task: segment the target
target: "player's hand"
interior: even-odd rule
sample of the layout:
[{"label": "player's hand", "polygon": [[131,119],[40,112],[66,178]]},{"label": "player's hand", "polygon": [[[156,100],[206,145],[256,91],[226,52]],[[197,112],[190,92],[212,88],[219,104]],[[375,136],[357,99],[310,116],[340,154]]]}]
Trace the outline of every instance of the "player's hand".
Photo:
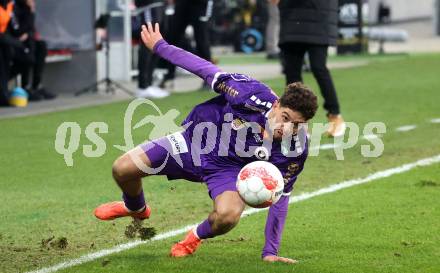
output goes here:
[{"label": "player's hand", "polygon": [[263,259],[263,261],[268,262],[272,262],[270,263],[276,262],[280,262],[284,263],[293,264],[297,263],[297,260],[295,260],[288,258],[282,257],[271,255],[269,256],[265,256]]},{"label": "player's hand", "polygon": [[29,36],[28,33],[25,33],[23,34],[19,37],[19,39],[22,43],[23,42],[27,40],[28,40]]},{"label": "player's hand", "polygon": [[146,26],[144,25],[142,26],[142,30],[141,34],[142,40],[146,47],[152,51],[157,42],[164,38],[162,36],[160,32],[160,28],[158,23],[156,23],[154,27],[152,26],[151,22],[148,22]]}]

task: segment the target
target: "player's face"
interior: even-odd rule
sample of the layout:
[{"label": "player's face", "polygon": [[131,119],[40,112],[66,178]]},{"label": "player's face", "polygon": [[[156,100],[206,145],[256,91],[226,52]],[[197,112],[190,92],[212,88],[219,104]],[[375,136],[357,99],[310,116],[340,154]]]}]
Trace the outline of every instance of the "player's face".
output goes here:
[{"label": "player's face", "polygon": [[273,140],[281,140],[284,134],[290,134],[297,135],[299,125],[307,122],[300,113],[289,108],[283,107],[277,102],[274,106],[269,116],[269,123],[273,131]]}]

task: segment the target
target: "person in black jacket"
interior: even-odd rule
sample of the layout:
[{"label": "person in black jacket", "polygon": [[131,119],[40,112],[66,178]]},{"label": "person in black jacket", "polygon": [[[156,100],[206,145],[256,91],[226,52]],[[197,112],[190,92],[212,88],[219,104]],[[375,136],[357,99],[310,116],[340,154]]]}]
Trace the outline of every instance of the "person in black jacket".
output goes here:
[{"label": "person in black jacket", "polygon": [[[169,26],[169,30],[165,35],[165,37],[170,44],[181,45],[184,39],[186,29],[190,24],[194,29],[194,38],[196,43],[195,54],[204,59],[212,62],[211,49],[210,50],[211,44],[209,34],[209,24],[212,16],[214,4],[214,0],[167,0],[168,3],[175,5],[175,11]],[[176,66],[170,63],[166,66],[168,71],[162,84],[163,87],[165,82],[174,80],[175,76]],[[206,90],[210,88],[205,85],[203,85],[201,90]]]},{"label": "person in black jacket", "polygon": [[305,54],[308,53],[312,72],[318,83],[322,94],[324,98],[324,107],[326,110],[330,125],[327,134],[330,136],[336,137],[344,135],[346,126],[340,112],[340,108],[336,92],[332,78],[326,64],[328,47],[336,45],[338,34],[338,0],[270,0],[273,2],[279,2],[280,16],[281,24],[279,45],[282,52],[282,59],[287,83],[298,82],[302,82],[302,67]]},{"label": "person in black jacket", "polygon": [[0,0],[0,106],[5,106],[9,105],[8,100],[8,87],[7,85],[9,77],[9,70],[11,54],[10,53],[10,45],[9,40],[11,40],[7,32],[8,25],[12,16],[13,7],[13,3],[9,0]]},{"label": "person in black jacket", "polygon": [[[56,97],[55,95],[47,91],[42,85],[42,78],[45,65],[45,61],[47,54],[47,47],[44,41],[37,38],[35,27],[35,0],[15,0],[14,17],[11,21],[10,28],[11,35],[17,39],[22,43],[22,47],[14,47],[13,54],[13,65],[11,69],[11,78],[21,73],[22,79],[21,86],[28,91],[30,100],[35,101],[43,99],[52,99]],[[32,83],[30,80],[31,72],[32,70]]]}]

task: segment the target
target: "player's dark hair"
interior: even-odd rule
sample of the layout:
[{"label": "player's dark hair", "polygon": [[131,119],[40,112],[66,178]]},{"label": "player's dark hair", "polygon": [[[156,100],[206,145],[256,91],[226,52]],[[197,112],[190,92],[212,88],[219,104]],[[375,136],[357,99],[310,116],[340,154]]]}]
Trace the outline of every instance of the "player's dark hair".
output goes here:
[{"label": "player's dark hair", "polygon": [[307,121],[313,118],[318,108],[317,98],[311,89],[306,86],[300,82],[296,82],[290,84],[286,86],[285,92],[280,99],[280,104],[282,107],[286,107],[290,109],[299,112]]}]

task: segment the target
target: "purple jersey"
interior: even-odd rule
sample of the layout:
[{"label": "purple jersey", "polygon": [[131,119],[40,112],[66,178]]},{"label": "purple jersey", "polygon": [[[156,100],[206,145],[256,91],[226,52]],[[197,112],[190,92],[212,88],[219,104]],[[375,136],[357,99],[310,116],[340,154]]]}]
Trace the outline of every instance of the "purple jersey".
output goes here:
[{"label": "purple jersey", "polygon": [[[273,104],[278,98],[267,85],[241,74],[221,74],[213,84],[215,91],[222,95],[196,106],[182,124],[192,123],[186,130],[185,135],[189,143],[194,140],[194,134],[202,136],[202,143],[215,140],[208,140],[206,131],[197,130],[197,124],[209,121],[216,125],[215,144],[213,148],[209,153],[201,154],[201,165],[204,175],[209,178],[211,174],[216,175],[226,169],[238,171],[245,165],[255,160],[267,160],[277,166],[285,178],[285,193],[290,192],[298,174],[302,170],[307,154],[306,146],[302,155],[295,157],[286,157],[281,150],[281,142],[272,142],[271,151],[266,151],[258,148],[263,146],[263,130],[266,126],[267,116]],[[255,128],[248,127],[249,122],[254,122]],[[291,143],[291,147],[295,147],[295,143]]]},{"label": "purple jersey", "polygon": [[[148,143],[143,147],[155,168],[159,166],[164,158],[170,159],[158,174],[163,174],[171,178],[182,178],[192,181],[205,182],[213,199],[224,191],[236,190],[235,181],[240,170],[245,164],[258,160],[267,160],[279,168],[283,175],[285,183],[285,195],[274,205],[270,208],[266,224],[265,234],[266,240],[262,256],[277,255],[288,207],[289,196],[298,175],[303,169],[308,154],[307,139],[303,130],[302,134],[303,138],[292,138],[287,146],[281,142],[273,141],[270,146],[266,146],[263,137],[263,131],[266,126],[267,118],[277,97],[269,87],[258,81],[242,74],[233,74],[225,73],[211,63],[181,49],[173,46],[162,40],[154,46],[154,52],[166,60],[199,76],[207,83],[220,95],[204,103],[197,105],[184,121],[185,131]],[[287,156],[293,147],[297,148],[298,143],[302,152],[295,157]],[[200,141],[200,147],[193,148],[194,140]],[[167,157],[170,153],[181,157]],[[194,162],[195,157],[200,162]],[[205,150],[202,153],[196,150]]]},{"label": "purple jersey", "polygon": [[[277,166],[285,178],[285,193],[290,193],[297,176],[303,168],[307,155],[307,144],[303,143],[303,153],[296,157],[286,157],[282,152],[281,142],[273,142],[270,152],[257,148],[263,146],[263,130],[266,125],[267,117],[274,103],[278,98],[272,90],[266,85],[245,75],[225,73],[212,64],[183,50],[168,44],[162,40],[155,47],[155,52],[162,57],[172,61],[177,65],[201,77],[220,95],[195,107],[187,117],[182,124],[187,127],[183,134],[187,143],[193,143],[195,139],[199,138],[202,147],[208,145],[212,146],[207,153],[200,153],[199,171],[201,176],[208,180],[227,170],[231,173],[238,173],[243,166],[253,161],[260,160],[267,160]],[[196,126],[202,123],[212,123],[214,132],[203,126]],[[296,143],[293,139],[290,147],[295,147]],[[249,127],[250,122],[260,126]]]}]

